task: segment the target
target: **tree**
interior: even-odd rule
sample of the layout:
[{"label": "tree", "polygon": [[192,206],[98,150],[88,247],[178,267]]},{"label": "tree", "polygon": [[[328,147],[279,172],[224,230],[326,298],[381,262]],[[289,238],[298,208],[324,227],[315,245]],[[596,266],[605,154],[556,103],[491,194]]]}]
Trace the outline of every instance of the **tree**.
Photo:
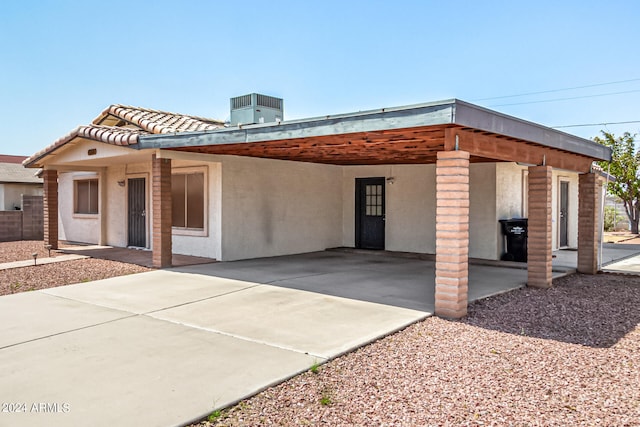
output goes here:
[{"label": "tree", "polygon": [[612,133],[601,131],[603,137],[595,137],[594,141],[612,149],[612,159],[610,163],[606,162],[599,162],[599,164],[604,170],[609,172],[616,180],[609,181],[607,190],[609,193],[619,197],[622,201],[631,226],[631,232],[638,235],[640,215],[640,183],[639,179],[640,167],[640,153],[636,150],[635,143],[635,136],[626,131],[622,136],[617,137]]}]

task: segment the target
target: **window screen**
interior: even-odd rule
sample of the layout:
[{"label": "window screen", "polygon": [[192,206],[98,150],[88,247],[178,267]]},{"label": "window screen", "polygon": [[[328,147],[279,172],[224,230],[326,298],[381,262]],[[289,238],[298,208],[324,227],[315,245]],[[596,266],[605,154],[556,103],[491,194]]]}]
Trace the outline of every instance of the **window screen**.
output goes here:
[{"label": "window screen", "polygon": [[92,179],[90,180],[75,180],[75,200],[74,213],[83,214],[98,214],[98,179]]},{"label": "window screen", "polygon": [[172,174],[172,223],[173,227],[192,229],[204,229],[204,173],[188,173],[184,174]]}]

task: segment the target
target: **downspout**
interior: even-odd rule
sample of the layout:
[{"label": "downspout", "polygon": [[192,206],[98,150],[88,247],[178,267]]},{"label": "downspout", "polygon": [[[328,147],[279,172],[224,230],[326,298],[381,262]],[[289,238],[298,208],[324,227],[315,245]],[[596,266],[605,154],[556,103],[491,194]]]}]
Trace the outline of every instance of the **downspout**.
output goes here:
[{"label": "downspout", "polygon": [[605,186],[602,192],[602,196],[600,218],[600,227],[599,232],[600,236],[600,246],[598,263],[597,270],[600,271],[602,267],[603,261],[603,253],[604,219],[605,206],[606,198],[606,194],[608,189],[610,166],[610,161],[608,165]]}]

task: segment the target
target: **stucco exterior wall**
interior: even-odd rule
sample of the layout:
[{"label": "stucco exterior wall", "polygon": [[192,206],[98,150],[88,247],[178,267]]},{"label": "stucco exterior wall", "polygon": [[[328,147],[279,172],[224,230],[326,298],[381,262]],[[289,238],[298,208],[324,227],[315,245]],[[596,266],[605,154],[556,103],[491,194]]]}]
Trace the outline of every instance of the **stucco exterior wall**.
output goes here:
[{"label": "stucco exterior wall", "polygon": [[[355,245],[355,178],[378,177],[393,178],[393,183],[386,182],[386,197],[385,245],[387,250],[435,254],[435,197],[436,192],[435,165],[383,165],[381,166],[348,166],[343,168],[343,246],[351,247]],[[469,253],[470,257],[496,259],[498,255],[497,237],[498,229],[496,215],[496,166],[492,163],[485,164],[471,164],[470,169],[470,244]]]},{"label": "stucco exterior wall", "polygon": [[230,260],[308,252],[339,246],[342,241],[342,211],[341,172],[339,166],[228,156],[220,156],[222,167],[222,260]]},{"label": "stucco exterior wall", "polygon": [[470,202],[469,235],[469,257],[475,258],[494,259],[498,258],[499,228],[497,220],[496,197],[496,163],[477,163],[470,165],[469,184]]},{"label": "stucco exterior wall", "polygon": [[387,182],[385,186],[386,198],[385,245],[387,250],[423,253],[435,253],[435,165],[382,165],[380,166],[349,166],[343,167],[342,195],[343,199],[342,226],[342,246],[351,247],[355,246],[355,178],[379,177],[393,178],[393,183]]},{"label": "stucco exterior wall", "polygon": [[[78,242],[96,244],[100,243],[100,219],[99,215],[83,215],[74,213],[74,197],[73,186],[74,179],[80,178],[85,179],[98,178],[98,174],[91,172],[61,172],[58,177],[59,209],[59,239],[74,242]],[[99,206],[100,213],[103,207]]]},{"label": "stucco exterior wall", "polygon": [[505,244],[505,239],[502,233],[498,220],[503,219],[522,218],[527,216],[526,207],[526,198],[523,192],[527,189],[525,181],[527,178],[528,168],[525,166],[520,166],[512,162],[496,163],[496,224],[498,224],[497,239],[497,260],[506,251]]},{"label": "stucco exterior wall", "polygon": [[559,228],[560,219],[559,215],[560,211],[560,182],[565,181],[569,183],[568,230],[568,248],[577,248],[578,211],[578,187],[579,173],[561,170],[552,170],[552,176],[552,249],[556,250],[560,249],[559,243],[560,241],[560,226]]},{"label": "stucco exterior wall", "polygon": [[22,195],[35,196],[43,196],[43,188],[42,184],[32,184],[10,183],[5,183],[0,185],[0,211],[5,210],[15,210],[16,207],[21,208],[22,199],[21,198]]},{"label": "stucco exterior wall", "polygon": [[204,235],[190,235],[174,229],[172,239],[173,253],[206,257],[216,259],[222,259],[221,244],[221,168],[220,162],[196,162],[180,160],[174,160],[172,163],[172,171],[188,170],[194,168],[205,171],[207,184],[205,200],[206,224],[206,231]]}]

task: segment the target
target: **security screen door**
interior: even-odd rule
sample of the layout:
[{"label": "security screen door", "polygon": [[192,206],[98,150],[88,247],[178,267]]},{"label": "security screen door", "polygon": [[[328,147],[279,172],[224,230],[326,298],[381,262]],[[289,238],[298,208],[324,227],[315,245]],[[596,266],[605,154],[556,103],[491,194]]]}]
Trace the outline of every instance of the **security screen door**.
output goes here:
[{"label": "security screen door", "polygon": [[146,182],[145,178],[130,178],[128,181],[128,246],[142,248],[146,247],[146,200],[145,192]]}]

